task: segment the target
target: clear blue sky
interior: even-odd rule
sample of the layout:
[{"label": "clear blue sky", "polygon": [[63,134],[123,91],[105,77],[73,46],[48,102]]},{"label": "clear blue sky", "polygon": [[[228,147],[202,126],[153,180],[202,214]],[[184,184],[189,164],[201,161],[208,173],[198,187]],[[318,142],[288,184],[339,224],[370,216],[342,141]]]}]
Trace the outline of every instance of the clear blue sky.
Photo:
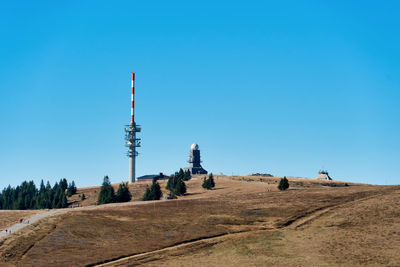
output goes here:
[{"label": "clear blue sky", "polygon": [[100,185],[104,175],[109,175],[112,182],[126,181],[128,176],[128,160],[125,154],[123,126],[130,121],[130,72],[136,72],[136,119],[142,127],[142,146],[137,162],[137,174],[170,173],[187,166],[190,146],[194,141],[200,145],[204,168],[214,173],[235,174],[266,172],[276,175],[315,177],[320,168],[326,168],[334,179],[377,184],[400,184],[400,156],[400,22],[398,1],[202,1],[192,4],[186,1],[6,1],[0,5],[0,187],[19,184],[25,179],[57,181],[61,178],[74,179],[78,186]]}]

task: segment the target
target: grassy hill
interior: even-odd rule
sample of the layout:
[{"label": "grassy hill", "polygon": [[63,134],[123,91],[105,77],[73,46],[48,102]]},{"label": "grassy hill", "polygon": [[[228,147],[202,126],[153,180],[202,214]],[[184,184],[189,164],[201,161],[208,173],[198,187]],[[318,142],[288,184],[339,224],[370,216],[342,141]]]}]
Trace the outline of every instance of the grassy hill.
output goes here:
[{"label": "grassy hill", "polygon": [[[103,264],[111,266],[123,266],[140,264],[173,266],[182,265],[232,266],[238,264],[259,266],[272,265],[298,266],[321,265],[400,265],[400,208],[400,186],[376,186],[329,181],[321,181],[289,177],[291,188],[283,193],[276,189],[280,178],[270,177],[215,176],[216,188],[210,191],[201,188],[202,176],[197,176],[187,183],[188,194],[176,200],[146,202],[134,201],[128,203],[93,206],[100,187],[82,188],[70,200],[78,199],[78,195],[84,193],[88,198],[81,203],[82,208],[66,209],[60,214],[40,221],[0,241],[0,263],[9,265],[60,266],[82,266]],[[140,199],[146,187],[146,183],[137,183],[129,187],[135,199]]]}]

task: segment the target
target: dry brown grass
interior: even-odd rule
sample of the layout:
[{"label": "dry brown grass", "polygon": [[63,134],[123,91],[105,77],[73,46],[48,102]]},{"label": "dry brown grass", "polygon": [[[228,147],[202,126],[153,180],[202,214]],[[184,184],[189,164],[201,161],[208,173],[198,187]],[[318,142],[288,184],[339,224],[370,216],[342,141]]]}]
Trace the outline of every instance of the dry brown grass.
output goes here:
[{"label": "dry brown grass", "polygon": [[11,235],[4,239],[0,241],[0,248],[1,254],[0,258],[2,259],[1,264],[6,263],[12,264],[21,260],[25,254],[41,240],[48,235],[52,233],[56,227],[56,225],[62,217],[58,216],[44,218],[42,221],[30,224],[21,231],[15,232]]},{"label": "dry brown grass", "polygon": [[[276,187],[282,177],[273,177],[251,176],[233,176],[229,177],[222,175],[215,175],[215,179],[221,179],[221,182],[225,184],[225,180],[228,179],[229,188],[233,182],[252,182],[253,186],[256,181],[256,187],[261,188],[258,186],[263,185],[262,190],[269,188],[273,191],[277,191]],[[79,188],[76,194],[67,199],[71,203],[79,204],[79,206],[88,206],[95,205],[100,191],[100,186],[95,186],[91,187]],[[320,188],[322,183],[325,186],[344,186],[345,182],[335,181],[320,181],[313,179],[306,178],[288,177],[291,180],[291,189],[302,188],[302,189],[316,187]],[[132,201],[141,200],[145,191],[146,187],[151,185],[151,181],[142,181],[134,184],[130,184],[129,188],[132,195]],[[190,194],[198,194],[203,192],[201,185],[202,179],[205,175],[195,175],[193,180],[188,185],[190,190]],[[165,187],[167,180],[159,181],[164,194],[168,193],[166,192]],[[115,191],[118,189],[119,183],[112,185]],[[85,194],[86,199],[81,202],[80,195]],[[358,185],[351,183],[347,183],[351,185]],[[234,186],[234,191],[238,188]],[[249,186],[245,187],[249,189]]]},{"label": "dry brown grass", "polygon": [[[353,185],[345,187],[343,183],[336,182],[326,183],[297,178],[289,178],[292,189],[285,192],[279,192],[276,188],[279,179],[275,178],[216,176],[217,189],[209,191],[201,189],[201,175],[188,182],[188,195],[179,200],[104,205],[92,208],[71,209],[64,214],[40,223],[22,231],[19,236],[10,237],[0,248],[0,258],[2,263],[41,266],[81,266],[110,261],[125,257],[153,251],[155,253],[139,255],[130,260],[122,261],[122,265],[137,263],[160,265],[197,265],[228,266],[240,264],[260,266],[266,263],[278,265],[332,265],[350,262],[356,264],[399,264],[398,254],[399,217],[395,211],[400,191],[400,187],[382,187],[363,185]],[[385,253],[380,253],[379,246],[385,248],[390,246],[390,235],[397,235],[396,243],[397,247]],[[372,240],[378,240],[377,245],[370,248],[376,250],[375,254],[363,250],[363,246],[368,246]],[[365,245],[356,246],[364,236],[364,230],[371,235]],[[136,183],[135,187],[136,197],[146,185]],[[375,206],[373,216],[361,216]],[[383,222],[386,230],[380,232],[377,226]],[[343,243],[348,255],[344,254],[340,248]],[[362,224],[366,220],[369,228],[362,229]],[[362,255],[372,255],[369,261]],[[382,207],[388,207],[385,212],[380,211]],[[357,216],[357,220],[353,220],[352,214]],[[349,240],[356,236],[355,242]],[[347,239],[341,243],[337,243],[342,239]],[[382,215],[388,220],[381,220]],[[350,258],[356,254],[360,257]],[[91,189],[86,189],[89,195]],[[350,253],[354,248],[355,254]],[[168,250],[157,251],[164,248]]]},{"label": "dry brown grass", "polygon": [[243,265],[250,266],[400,266],[400,210],[397,205],[400,201],[400,189],[394,191],[376,195],[329,208],[318,216],[309,218],[309,222],[299,227],[289,227],[271,230],[257,231],[231,236],[209,246],[195,251],[182,249],[178,258],[171,253],[160,259],[153,260],[145,259],[138,259],[132,262],[145,264],[149,266],[156,266],[161,264],[165,266],[235,266]]},{"label": "dry brown grass", "polygon": [[46,210],[0,210],[0,230],[3,230],[12,225],[18,222],[19,219],[21,218],[25,219],[45,211]]},{"label": "dry brown grass", "polygon": [[[76,207],[79,203],[79,206],[89,206],[96,205],[98,197],[100,190],[101,186],[94,186],[92,187],[78,188],[77,193],[74,195],[68,198],[68,203],[73,203]],[[151,185],[151,182],[139,182],[134,184],[129,184],[128,186],[132,195],[132,201],[136,201],[141,200],[144,194],[146,187]],[[112,185],[116,193],[118,189],[120,183]],[[80,195],[85,194],[86,199],[82,201]],[[165,184],[167,181],[160,181],[160,184]],[[165,189],[163,188],[163,189],[165,193]]]}]

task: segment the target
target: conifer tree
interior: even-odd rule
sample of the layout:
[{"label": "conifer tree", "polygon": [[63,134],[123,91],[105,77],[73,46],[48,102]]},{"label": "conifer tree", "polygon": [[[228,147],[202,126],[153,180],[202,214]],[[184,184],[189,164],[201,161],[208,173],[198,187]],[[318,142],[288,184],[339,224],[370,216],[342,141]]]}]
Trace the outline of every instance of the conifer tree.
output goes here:
[{"label": "conifer tree", "polygon": [[67,193],[68,197],[70,197],[75,194],[76,194],[77,190],[76,186],[74,181],[71,181],[73,182],[69,184],[67,189]]},{"label": "conifer tree", "polygon": [[66,179],[64,178],[62,179],[61,179],[59,184],[62,190],[65,192],[65,191],[68,187],[68,183]]},{"label": "conifer tree", "polygon": [[187,181],[191,179],[191,175],[189,170],[185,170],[184,175],[184,179],[182,180]]},{"label": "conifer tree", "polygon": [[182,168],[181,167],[178,173],[178,179],[182,179],[183,181],[184,177],[184,172]]},{"label": "conifer tree", "polygon": [[98,204],[102,204],[111,203],[115,201],[115,193],[113,187],[112,187],[108,176],[105,176],[100,191],[98,198]]},{"label": "conifer tree", "polygon": [[215,183],[214,178],[212,173],[210,173],[209,178],[210,187],[213,188],[215,187]]},{"label": "conifer tree", "polygon": [[166,190],[167,188],[170,192],[171,197],[172,196],[177,195],[177,196],[184,195],[186,192],[186,186],[184,182],[184,174],[182,169],[180,169],[180,171],[175,173],[175,175],[171,175],[167,183]]},{"label": "conifer tree", "polygon": [[179,179],[177,182],[174,193],[176,194],[174,195],[180,196],[185,194],[187,190],[186,187],[185,183],[184,183],[183,179]]},{"label": "conifer tree", "polygon": [[132,197],[128,187],[128,184],[126,183],[122,183],[121,185],[120,183],[116,196],[116,202],[128,202],[130,201]]},{"label": "conifer tree", "polygon": [[167,189],[171,191],[172,192],[176,191],[175,190],[176,185],[177,187],[177,183],[179,179],[179,173],[177,172],[175,172],[175,174],[170,176],[167,183],[166,188]]},{"label": "conifer tree", "polygon": [[71,187],[72,194],[76,194],[77,190],[77,188],[74,181],[73,182],[72,180]]},{"label": "conifer tree", "polygon": [[162,193],[161,188],[159,184],[156,179],[153,179],[152,185],[150,189],[151,191],[152,196],[153,194],[154,200],[160,200],[161,196],[162,198]]},{"label": "conifer tree", "polygon": [[46,189],[44,183],[43,179],[42,179],[40,184],[40,188],[39,193],[41,193],[45,192]]},{"label": "conifer tree", "polygon": [[142,199],[143,201],[147,201],[152,200],[151,190],[150,190],[149,186],[147,186],[143,197]]},{"label": "conifer tree", "polygon": [[279,190],[283,191],[289,188],[289,183],[287,178],[285,177],[281,179],[279,184],[278,187]]},{"label": "conifer tree", "polygon": [[47,181],[46,188],[45,202],[46,204],[44,208],[50,209],[52,208],[52,204],[54,195],[54,193],[52,189],[49,181]]},{"label": "conifer tree", "polygon": [[162,198],[162,193],[161,188],[159,184],[156,179],[153,179],[151,188],[147,187],[144,195],[142,199],[143,201],[156,200],[160,200],[161,196]]},{"label": "conifer tree", "polygon": [[175,185],[175,175],[170,175],[172,176],[169,176],[166,187],[167,190],[174,191]]},{"label": "conifer tree", "polygon": [[202,187],[206,189],[210,189],[210,186],[209,181],[207,177],[204,177],[203,180]]},{"label": "conifer tree", "polygon": [[207,177],[209,178],[204,177],[202,187],[208,190],[209,190],[215,187],[215,182],[213,176],[213,175],[211,172],[209,176]]},{"label": "conifer tree", "polygon": [[60,208],[66,208],[68,206],[67,199],[65,193],[62,193],[62,194],[60,202]]}]

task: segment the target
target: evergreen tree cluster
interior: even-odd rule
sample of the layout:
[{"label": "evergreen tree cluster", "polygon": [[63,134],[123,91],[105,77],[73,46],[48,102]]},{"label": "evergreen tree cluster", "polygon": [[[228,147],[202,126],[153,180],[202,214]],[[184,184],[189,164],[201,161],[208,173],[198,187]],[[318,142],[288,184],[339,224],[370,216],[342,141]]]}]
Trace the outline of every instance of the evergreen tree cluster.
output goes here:
[{"label": "evergreen tree cluster", "polygon": [[[33,181],[25,181],[20,185],[14,188],[9,185],[6,189],[5,187],[0,194],[0,209],[24,210],[29,209],[43,209],[64,208],[68,206],[66,195],[66,191],[68,188],[68,183],[66,179],[62,179],[52,187],[49,182],[45,185],[43,180],[41,181],[39,189],[37,188]],[[76,192],[75,183],[72,182],[75,188],[74,194]]]},{"label": "evergreen tree cluster", "polygon": [[142,199],[143,201],[156,200],[160,200],[161,196],[162,198],[162,193],[161,188],[156,179],[153,179],[151,188],[147,187],[144,195]]},{"label": "evergreen tree cluster", "polygon": [[207,177],[209,178],[204,177],[202,187],[208,190],[210,190],[215,187],[215,182],[213,176],[213,175],[211,172],[209,176]]},{"label": "evergreen tree cluster", "polygon": [[124,183],[120,184],[116,195],[114,189],[111,184],[110,180],[108,176],[105,176],[102,184],[98,198],[97,204],[101,205],[102,204],[113,203],[128,202],[130,201],[132,197],[128,187],[128,183]]},{"label": "evergreen tree cluster", "polygon": [[186,192],[186,188],[185,179],[191,179],[190,172],[188,172],[185,177],[185,172],[181,169],[173,175],[170,176],[167,183],[166,189],[170,191],[170,196],[180,196],[185,194]]},{"label": "evergreen tree cluster", "polygon": [[289,183],[287,178],[285,177],[281,179],[279,184],[278,187],[279,190],[283,191],[289,188]]},{"label": "evergreen tree cluster", "polygon": [[75,187],[75,183],[73,180],[72,183],[69,184],[67,189],[67,193],[68,197],[70,197],[75,194],[76,194],[77,190],[76,185]]}]

